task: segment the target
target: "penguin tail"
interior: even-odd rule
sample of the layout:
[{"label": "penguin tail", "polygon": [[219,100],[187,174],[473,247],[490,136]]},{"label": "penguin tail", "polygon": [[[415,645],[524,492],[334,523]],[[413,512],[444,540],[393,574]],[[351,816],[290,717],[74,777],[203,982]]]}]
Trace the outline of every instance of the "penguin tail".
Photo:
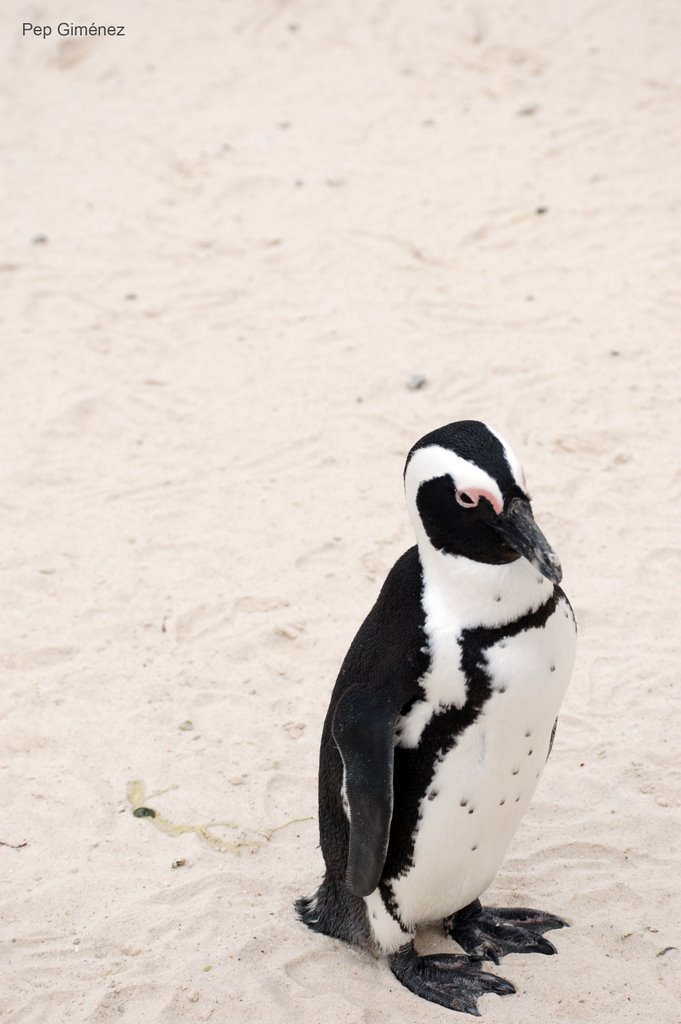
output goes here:
[{"label": "penguin tail", "polygon": [[362,899],[351,894],[343,883],[338,881],[327,873],[316,892],[311,897],[303,897],[295,901],[294,905],[298,918],[313,931],[342,940],[354,945],[367,946],[369,938],[369,931],[366,910]]},{"label": "penguin tail", "polygon": [[317,911],[318,896],[317,893],[309,897],[301,897],[294,902],[294,908],[299,919],[305,924],[313,930],[319,931],[319,917]]}]

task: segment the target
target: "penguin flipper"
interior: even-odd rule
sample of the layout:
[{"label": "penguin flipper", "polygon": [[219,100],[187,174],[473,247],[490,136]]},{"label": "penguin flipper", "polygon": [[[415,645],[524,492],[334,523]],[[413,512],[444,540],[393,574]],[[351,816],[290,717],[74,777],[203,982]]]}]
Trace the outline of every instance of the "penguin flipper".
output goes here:
[{"label": "penguin flipper", "polygon": [[401,709],[390,697],[390,687],[369,690],[365,687],[353,686],[344,693],[337,705],[333,721],[333,735],[344,765],[345,791],[349,807],[350,832],[346,879],[347,888],[355,895],[364,897],[374,891],[379,883],[386,859],[393,809],[394,726]]}]

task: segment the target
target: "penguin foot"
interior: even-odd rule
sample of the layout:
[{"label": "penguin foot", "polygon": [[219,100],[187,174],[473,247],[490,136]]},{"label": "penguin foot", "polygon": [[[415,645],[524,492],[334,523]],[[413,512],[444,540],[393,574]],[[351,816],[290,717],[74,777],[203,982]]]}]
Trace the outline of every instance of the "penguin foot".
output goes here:
[{"label": "penguin foot", "polygon": [[477,1006],[477,998],[490,992],[502,995],[515,993],[515,987],[508,981],[492,974],[481,971],[479,962],[462,955],[443,954],[420,956],[415,951],[413,943],[409,943],[390,956],[389,963],[392,971],[401,983],[411,991],[425,999],[454,1010],[480,1016]]},{"label": "penguin foot", "polygon": [[481,960],[488,959],[499,965],[500,958],[510,953],[529,953],[534,952],[550,955],[557,953],[556,947],[542,935],[546,931],[569,926],[567,922],[558,916],[527,908],[510,908],[482,907],[478,899],[444,920],[445,932],[452,938],[473,958]]}]

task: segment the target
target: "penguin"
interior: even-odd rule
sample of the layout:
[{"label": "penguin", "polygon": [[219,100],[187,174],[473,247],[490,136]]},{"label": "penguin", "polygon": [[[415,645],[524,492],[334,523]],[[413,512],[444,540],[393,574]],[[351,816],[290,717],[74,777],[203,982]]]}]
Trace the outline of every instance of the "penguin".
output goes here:
[{"label": "penguin", "polygon": [[[480,968],[485,959],[497,964],[507,953],[556,953],[545,932],[568,924],[559,916],[532,909],[482,906],[480,898],[494,878],[531,799],[552,746],[559,709],[573,669],[577,627],[570,603],[559,585],[562,575],[559,560],[534,520],[523,469],[511,446],[487,424],[465,419],[426,433],[408,452],[404,473],[405,496],[417,543],[397,560],[343,660],[323,727],[319,765],[319,829],[326,874],[314,895],[295,902],[298,917],[310,928],[386,957],[394,975],[413,993],[445,1007],[479,1016],[477,999],[485,993],[510,994],[516,990],[509,981]],[[418,927],[438,922],[464,952],[419,956],[413,944]]]}]

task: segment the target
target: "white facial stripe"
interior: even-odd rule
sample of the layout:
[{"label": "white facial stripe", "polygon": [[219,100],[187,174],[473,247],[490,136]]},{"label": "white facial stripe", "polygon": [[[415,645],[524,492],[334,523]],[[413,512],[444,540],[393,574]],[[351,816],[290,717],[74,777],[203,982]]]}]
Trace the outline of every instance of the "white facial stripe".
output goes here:
[{"label": "white facial stripe", "polygon": [[407,501],[410,509],[416,509],[416,497],[420,484],[431,479],[449,474],[455,482],[457,490],[486,496],[498,513],[503,509],[503,499],[499,486],[493,478],[477,465],[438,445],[432,445],[415,452],[408,465],[405,480],[405,489]]},{"label": "white facial stripe", "polygon": [[506,460],[516,483],[526,494],[527,492],[526,482],[524,472],[519,460],[510,446],[504,438],[487,424],[484,424],[490,433],[502,444]]}]

